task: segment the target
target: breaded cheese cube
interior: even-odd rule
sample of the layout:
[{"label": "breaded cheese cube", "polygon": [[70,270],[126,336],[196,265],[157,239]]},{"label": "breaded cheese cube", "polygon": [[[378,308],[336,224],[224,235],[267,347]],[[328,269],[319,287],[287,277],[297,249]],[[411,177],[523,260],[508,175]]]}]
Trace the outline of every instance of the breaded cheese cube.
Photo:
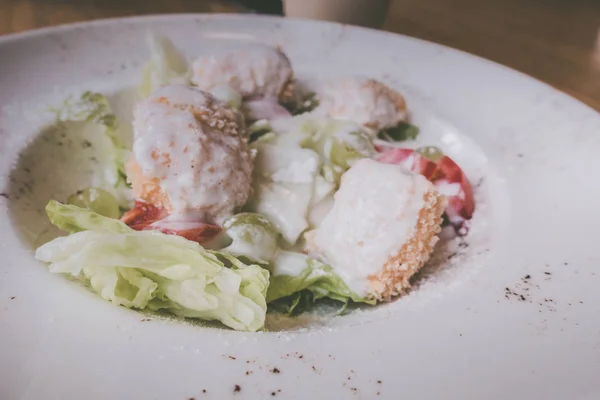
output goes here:
[{"label": "breaded cheese cube", "polygon": [[208,93],[182,84],[162,87],[137,105],[134,111],[134,139],[132,157],[126,166],[128,178],[133,187],[134,199],[148,203],[183,218],[190,217],[194,220],[219,224],[247,202],[251,189],[254,154],[248,147],[247,135],[241,115],[216,99]]},{"label": "breaded cheese cube", "polygon": [[231,47],[209,55],[198,57],[192,64],[192,83],[196,85],[201,89],[209,91],[216,87],[227,85],[239,93],[244,100],[259,99],[274,99],[282,103],[286,103],[292,100],[294,93],[293,85],[294,77],[292,66],[287,56],[280,49],[262,44],[246,44],[242,46]]},{"label": "breaded cheese cube", "polygon": [[404,121],[407,116],[406,102],[402,95],[384,84],[376,80],[357,76],[349,76],[327,81],[317,90],[319,105],[314,111],[314,113],[337,119],[352,121],[376,131],[397,126],[399,122]]},{"label": "breaded cheese cube", "polygon": [[330,265],[356,294],[378,300],[388,300],[410,288],[410,279],[428,260],[438,239],[437,235],[441,229],[442,216],[446,203],[445,198],[437,192],[433,185],[422,176],[410,172],[397,165],[386,164],[370,159],[363,159],[356,162],[342,177],[340,189],[335,194],[333,207],[318,228],[305,234],[306,249],[310,255]]}]

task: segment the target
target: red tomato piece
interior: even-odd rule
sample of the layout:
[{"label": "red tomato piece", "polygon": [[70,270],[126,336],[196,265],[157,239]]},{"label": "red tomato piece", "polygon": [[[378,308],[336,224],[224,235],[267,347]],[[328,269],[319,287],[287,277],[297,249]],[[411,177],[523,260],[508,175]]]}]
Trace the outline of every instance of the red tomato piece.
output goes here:
[{"label": "red tomato piece", "polygon": [[465,221],[471,219],[474,211],[474,202],[472,188],[466,176],[459,166],[450,158],[445,155],[435,161],[427,158],[417,150],[391,147],[377,146],[377,151],[381,152],[376,156],[376,160],[385,163],[400,165],[411,171],[422,175],[434,184],[440,193],[444,194],[448,200],[448,205],[445,211],[448,218],[455,227],[463,227]]},{"label": "red tomato piece", "polygon": [[123,222],[135,230],[143,230],[148,225],[152,224],[152,223],[168,216],[168,212],[163,208],[159,208],[148,203],[136,200],[132,209],[128,211],[121,217],[121,221]]},{"label": "red tomato piece", "polygon": [[[168,216],[168,212],[162,208],[158,208],[153,205],[139,201],[135,201],[134,208],[126,212],[120,219],[134,230],[158,230],[165,234],[181,236],[189,240],[197,242],[201,244],[213,239],[221,233],[222,228],[216,225],[193,221],[161,221]],[[161,223],[154,224],[159,221]]]}]

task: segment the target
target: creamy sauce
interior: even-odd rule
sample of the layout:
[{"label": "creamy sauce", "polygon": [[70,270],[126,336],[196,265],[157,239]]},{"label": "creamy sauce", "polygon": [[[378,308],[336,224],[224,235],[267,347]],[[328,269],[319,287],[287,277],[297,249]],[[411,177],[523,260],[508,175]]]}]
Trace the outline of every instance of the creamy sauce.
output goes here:
[{"label": "creamy sauce", "polygon": [[166,197],[173,220],[189,220],[190,215],[210,223],[220,223],[246,202],[251,190],[251,178],[253,166],[253,156],[247,145],[243,123],[238,113],[225,106],[208,93],[185,86],[175,85],[161,88],[150,97],[137,105],[134,115],[134,138],[133,153],[135,161],[139,166],[145,180],[157,180]]},{"label": "creamy sauce", "polygon": [[272,274],[275,276],[283,275],[288,276],[299,276],[305,268],[308,267],[308,256],[304,254],[290,251],[279,250],[276,254],[272,264],[273,264]]},{"label": "creamy sauce", "polygon": [[406,118],[406,106],[403,97],[392,89],[375,80],[359,77],[347,77],[327,82],[317,89],[319,100],[319,106],[312,112],[316,115],[322,115],[337,119],[350,120],[369,128],[376,130],[393,127]]},{"label": "creamy sauce", "polygon": [[293,71],[289,60],[284,53],[273,47],[260,44],[245,44],[245,45],[226,49],[218,53],[200,57],[193,62],[193,73],[192,82],[200,88],[206,90],[221,85],[228,85],[242,95],[243,99],[256,98],[280,98],[285,90],[287,84],[293,79]]},{"label": "creamy sauce", "polygon": [[366,295],[368,290],[368,277],[381,271],[388,258],[395,255],[406,241],[410,238],[416,225],[419,212],[424,205],[424,194],[433,187],[423,176],[413,174],[396,165],[385,164],[369,159],[358,160],[343,176],[340,188],[335,194],[333,207],[323,220],[319,228],[306,235],[308,249],[311,254],[332,266],[352,291],[360,295]]}]

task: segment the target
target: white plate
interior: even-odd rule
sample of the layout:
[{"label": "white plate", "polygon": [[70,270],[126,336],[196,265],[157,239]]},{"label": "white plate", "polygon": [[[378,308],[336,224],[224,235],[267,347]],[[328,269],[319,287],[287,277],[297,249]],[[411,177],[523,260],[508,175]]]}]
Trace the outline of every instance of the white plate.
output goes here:
[{"label": "white plate", "polygon": [[[595,172],[600,170],[600,118],[597,113],[567,96],[519,73],[467,54],[411,38],[335,24],[252,16],[187,15],[138,18],[85,23],[0,38],[0,188],[12,198],[0,198],[0,399],[107,399],[342,398],[503,399],[510,398],[595,399],[600,397],[600,301],[598,241],[600,182]],[[53,117],[46,108],[59,104],[67,94],[96,89],[109,94],[123,119],[131,110],[121,91],[139,80],[139,68],[148,57],[143,38],[149,26],[168,35],[191,56],[233,42],[256,41],[282,45],[291,58],[300,78],[355,73],[382,79],[405,94],[426,143],[440,145],[461,164],[477,187],[477,209],[466,249],[423,279],[411,294],[395,302],[323,322],[302,320],[288,332],[239,333],[157,319],[147,321],[138,313],[113,306],[33,261],[31,244],[47,226],[41,209],[50,196],[59,198],[71,180],[70,174],[36,170],[29,178],[23,161],[16,163],[17,156]],[[34,186],[32,196],[26,184]]]}]

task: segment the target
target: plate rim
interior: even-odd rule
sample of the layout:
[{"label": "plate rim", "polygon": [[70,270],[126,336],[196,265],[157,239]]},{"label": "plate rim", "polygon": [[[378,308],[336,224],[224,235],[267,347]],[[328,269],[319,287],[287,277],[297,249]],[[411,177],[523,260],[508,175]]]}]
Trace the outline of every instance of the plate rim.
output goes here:
[{"label": "plate rim", "polygon": [[201,18],[215,20],[263,20],[271,22],[287,23],[286,20],[292,23],[322,26],[336,26],[342,29],[348,29],[387,36],[398,36],[407,40],[457,53],[483,63],[534,81],[563,95],[600,115],[599,111],[563,90],[534,76],[485,57],[448,45],[404,34],[385,30],[359,26],[337,22],[312,19],[252,13],[167,13],[163,14],[153,13],[149,14],[106,18],[101,18],[84,21],[73,22],[50,26],[35,28],[24,31],[0,35],[0,52],[3,45],[12,44],[21,40],[25,40],[82,29],[108,26],[116,24],[134,24],[160,22],[165,22],[169,20]]}]

